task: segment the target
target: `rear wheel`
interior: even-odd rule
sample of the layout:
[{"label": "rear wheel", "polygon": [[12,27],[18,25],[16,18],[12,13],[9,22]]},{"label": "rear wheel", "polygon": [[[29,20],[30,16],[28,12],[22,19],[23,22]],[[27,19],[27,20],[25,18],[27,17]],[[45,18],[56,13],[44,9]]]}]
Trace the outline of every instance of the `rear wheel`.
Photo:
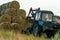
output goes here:
[{"label": "rear wheel", "polygon": [[54,37],[55,33],[57,33],[53,30],[46,30],[46,34],[48,38]]}]

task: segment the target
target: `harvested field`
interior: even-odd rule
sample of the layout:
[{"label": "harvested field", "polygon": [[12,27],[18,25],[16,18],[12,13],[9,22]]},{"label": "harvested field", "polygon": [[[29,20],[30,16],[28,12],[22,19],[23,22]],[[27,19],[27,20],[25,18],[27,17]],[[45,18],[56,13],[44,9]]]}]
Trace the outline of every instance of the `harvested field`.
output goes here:
[{"label": "harvested field", "polygon": [[28,35],[22,34],[18,32],[16,34],[12,29],[11,31],[7,30],[8,31],[4,30],[0,30],[0,40],[60,40],[59,36],[59,32],[58,34],[57,32],[54,38],[47,38],[43,35],[40,37],[35,37],[31,34],[32,35]]}]

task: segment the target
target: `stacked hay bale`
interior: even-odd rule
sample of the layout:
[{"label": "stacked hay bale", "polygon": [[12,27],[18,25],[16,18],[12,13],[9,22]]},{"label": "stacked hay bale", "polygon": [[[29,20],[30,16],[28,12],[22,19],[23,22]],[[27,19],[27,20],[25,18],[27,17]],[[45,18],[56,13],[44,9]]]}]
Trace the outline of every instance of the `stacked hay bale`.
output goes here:
[{"label": "stacked hay bale", "polygon": [[4,22],[8,22],[11,23],[11,16],[7,14],[5,14],[1,16],[0,19],[0,23]]},{"label": "stacked hay bale", "polygon": [[19,15],[14,15],[16,16],[12,17],[12,23],[19,23],[19,24],[23,22],[23,18]]},{"label": "stacked hay bale", "polygon": [[11,27],[11,23],[7,22],[4,22],[0,23],[0,29],[6,29],[4,30],[9,29],[9,31]]},{"label": "stacked hay bale", "polygon": [[20,30],[20,25],[17,23],[12,23],[11,25],[11,29],[16,30]]},{"label": "stacked hay bale", "polygon": [[23,17],[23,20],[26,16],[26,11],[23,9],[18,9],[17,12],[17,14]]},{"label": "stacked hay bale", "polygon": [[16,9],[14,8],[9,8],[5,10],[4,14],[7,14],[11,16],[15,16],[16,14]]},{"label": "stacked hay bale", "polygon": [[12,8],[19,9],[20,7],[20,6],[19,2],[15,1],[11,1],[13,2],[9,2],[0,6],[0,11],[1,9],[0,14],[1,15],[2,15],[6,12],[3,12],[7,9]]},{"label": "stacked hay bale", "polygon": [[7,3],[0,6],[0,26],[4,28],[5,29],[10,29],[17,30],[21,31],[21,30],[26,28],[28,24],[26,20],[25,21],[26,15],[26,11],[23,9],[19,9],[20,7],[19,3],[17,1],[13,1],[8,3]]}]

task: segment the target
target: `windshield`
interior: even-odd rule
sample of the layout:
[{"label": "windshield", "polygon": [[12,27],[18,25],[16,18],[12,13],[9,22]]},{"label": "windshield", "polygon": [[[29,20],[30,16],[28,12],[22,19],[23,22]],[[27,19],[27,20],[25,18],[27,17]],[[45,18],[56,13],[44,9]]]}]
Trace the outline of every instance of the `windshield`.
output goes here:
[{"label": "windshield", "polygon": [[54,16],[50,13],[43,13],[42,18],[43,21],[52,21],[52,16]]},{"label": "windshield", "polygon": [[41,12],[37,13],[36,12],[35,20],[40,20],[41,18]]}]

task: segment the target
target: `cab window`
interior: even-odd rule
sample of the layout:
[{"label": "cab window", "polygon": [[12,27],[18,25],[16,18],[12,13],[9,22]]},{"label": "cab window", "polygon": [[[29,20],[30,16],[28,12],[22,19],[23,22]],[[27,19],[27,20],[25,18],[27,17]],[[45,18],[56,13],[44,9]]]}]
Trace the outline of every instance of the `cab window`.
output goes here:
[{"label": "cab window", "polygon": [[53,17],[51,13],[43,13],[42,18],[43,21],[52,21],[52,17]]},{"label": "cab window", "polygon": [[36,12],[35,20],[40,20],[41,18],[41,12],[37,13]]}]

